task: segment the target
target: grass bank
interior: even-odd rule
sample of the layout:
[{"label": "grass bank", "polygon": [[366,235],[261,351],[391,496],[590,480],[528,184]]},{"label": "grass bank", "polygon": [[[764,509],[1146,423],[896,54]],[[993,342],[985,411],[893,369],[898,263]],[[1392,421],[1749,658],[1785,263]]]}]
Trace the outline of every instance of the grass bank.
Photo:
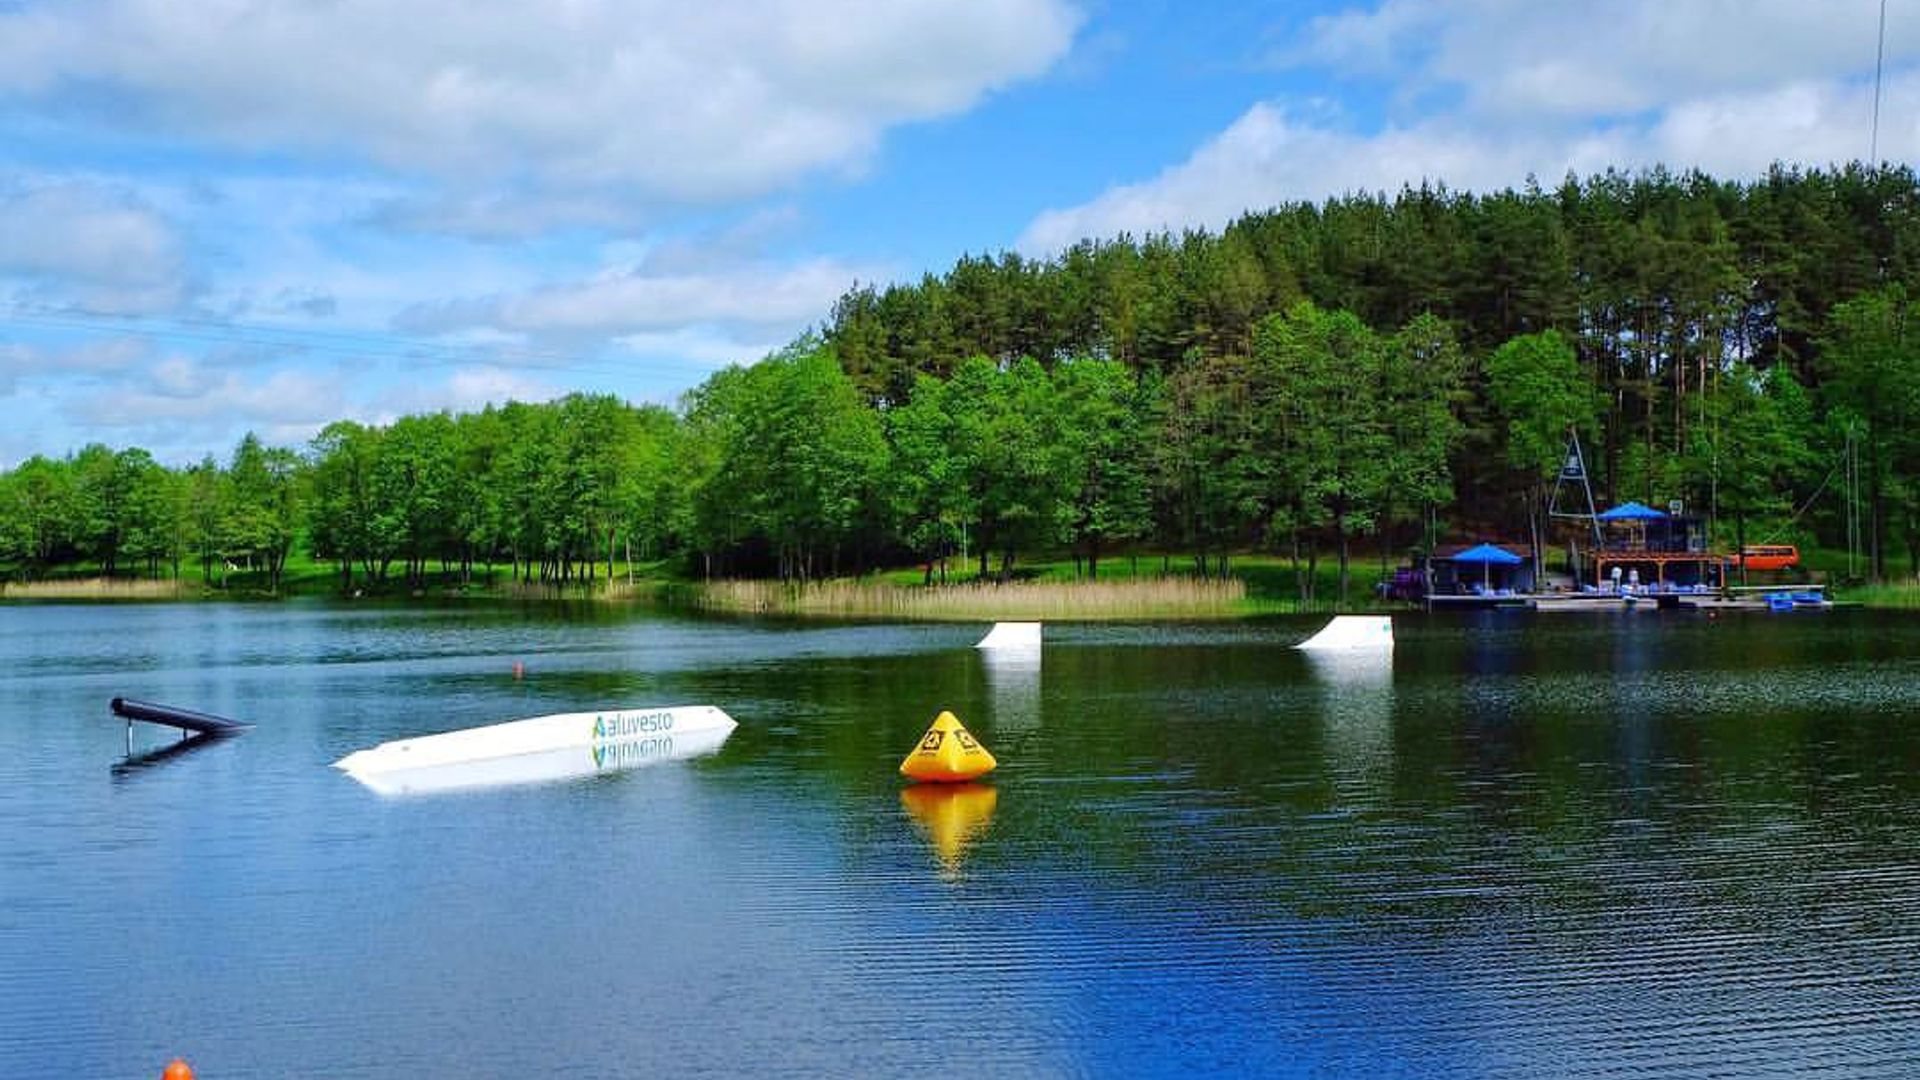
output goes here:
[{"label": "grass bank", "polygon": [[1893,610],[1920,610],[1920,580],[1872,585],[1862,585],[1837,591],[1837,599],[1858,603],[1866,607]]}]

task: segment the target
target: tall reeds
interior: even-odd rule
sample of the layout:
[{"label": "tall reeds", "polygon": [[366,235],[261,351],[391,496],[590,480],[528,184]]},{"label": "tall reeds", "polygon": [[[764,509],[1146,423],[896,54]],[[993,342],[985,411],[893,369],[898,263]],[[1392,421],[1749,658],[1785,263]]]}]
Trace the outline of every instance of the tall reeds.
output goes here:
[{"label": "tall reeds", "polygon": [[936,586],[904,586],[877,582],[837,581],[803,584],[747,580],[710,582],[690,588],[684,598],[696,608],[731,612],[928,620],[1122,620],[1177,617],[1192,618],[1228,617],[1244,613],[1245,582],[1169,577],[1108,582],[1033,582]]},{"label": "tall reeds", "polygon": [[181,582],[176,580],[88,578],[0,583],[0,600],[84,600],[89,601],[174,599],[186,595]]}]

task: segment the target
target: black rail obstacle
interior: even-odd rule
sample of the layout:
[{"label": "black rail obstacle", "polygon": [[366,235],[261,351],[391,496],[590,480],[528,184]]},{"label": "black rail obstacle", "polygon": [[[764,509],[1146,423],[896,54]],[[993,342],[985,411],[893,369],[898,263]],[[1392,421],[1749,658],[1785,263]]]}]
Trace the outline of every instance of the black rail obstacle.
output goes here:
[{"label": "black rail obstacle", "polygon": [[111,700],[110,707],[113,713],[130,721],[136,720],[160,724],[203,735],[233,735],[249,729],[253,725],[192,710],[116,697]]},{"label": "black rail obstacle", "polygon": [[[187,751],[241,734],[252,728],[250,724],[197,711],[170,706],[116,697],[110,701],[110,711],[126,720],[126,760],[122,765],[141,765],[171,757]],[[136,720],[177,728],[181,733],[181,742],[163,752],[155,751],[134,758],[133,724]]]}]

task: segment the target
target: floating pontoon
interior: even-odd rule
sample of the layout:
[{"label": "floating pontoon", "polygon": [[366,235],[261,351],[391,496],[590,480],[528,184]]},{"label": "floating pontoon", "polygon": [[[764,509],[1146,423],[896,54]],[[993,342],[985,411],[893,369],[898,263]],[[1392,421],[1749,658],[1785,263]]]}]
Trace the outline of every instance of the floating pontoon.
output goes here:
[{"label": "floating pontoon", "polygon": [[626,769],[659,762],[696,756],[718,749],[737,725],[723,710],[710,706],[677,707],[558,714],[389,742],[348,755],[332,764],[378,792],[400,794],[544,781]]}]

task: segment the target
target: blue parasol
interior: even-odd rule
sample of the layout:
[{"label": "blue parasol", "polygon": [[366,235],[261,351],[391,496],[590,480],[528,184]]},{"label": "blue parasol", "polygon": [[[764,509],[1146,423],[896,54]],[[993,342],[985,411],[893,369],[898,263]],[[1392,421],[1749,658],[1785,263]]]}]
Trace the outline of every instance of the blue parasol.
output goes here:
[{"label": "blue parasol", "polygon": [[1509,566],[1518,565],[1524,562],[1523,558],[1504,549],[1488,543],[1483,543],[1451,556],[1451,560],[1456,563],[1474,563]]},{"label": "blue parasol", "polygon": [[1607,522],[1656,520],[1668,517],[1666,513],[1635,501],[1629,501],[1597,515],[1597,520]]},{"label": "blue parasol", "polygon": [[1456,564],[1467,563],[1477,563],[1483,566],[1483,583],[1490,591],[1491,587],[1491,569],[1492,565],[1512,566],[1519,565],[1524,561],[1521,557],[1492,544],[1483,543],[1451,556],[1451,560]]}]

